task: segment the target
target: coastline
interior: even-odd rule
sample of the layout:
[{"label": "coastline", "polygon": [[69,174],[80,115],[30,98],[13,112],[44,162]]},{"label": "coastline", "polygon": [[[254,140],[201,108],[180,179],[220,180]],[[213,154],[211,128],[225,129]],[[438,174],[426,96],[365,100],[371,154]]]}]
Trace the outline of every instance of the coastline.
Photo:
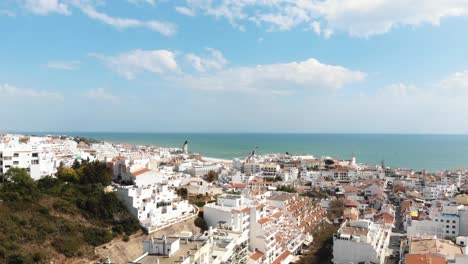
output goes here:
[{"label": "coastline", "polygon": [[268,134],[226,133],[110,133],[99,132],[41,133],[28,132],[25,134],[50,135],[61,135],[78,136],[116,144],[122,143],[127,144],[155,146],[169,148],[180,148],[184,141],[188,140],[190,152],[197,153],[214,159],[227,160],[237,157],[245,157],[258,145],[258,154],[279,153],[308,153],[317,157],[326,156],[346,159],[356,155],[359,163],[380,164],[383,160],[387,166],[394,168],[405,168],[417,171],[425,170],[432,172],[450,170],[458,168],[468,168],[468,136],[462,135],[428,135],[372,134],[292,134],[272,133]]},{"label": "coastline", "polygon": [[220,158],[206,157],[202,156],[202,160],[206,162],[219,163],[232,164],[232,160],[224,159]]}]

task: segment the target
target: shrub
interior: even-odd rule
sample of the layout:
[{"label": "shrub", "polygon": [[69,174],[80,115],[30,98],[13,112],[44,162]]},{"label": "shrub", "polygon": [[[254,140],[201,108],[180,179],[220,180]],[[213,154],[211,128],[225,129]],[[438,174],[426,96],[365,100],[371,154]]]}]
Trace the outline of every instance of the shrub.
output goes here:
[{"label": "shrub", "polygon": [[194,222],[195,225],[203,230],[207,230],[208,228],[206,221],[202,218],[201,217],[197,217]]},{"label": "shrub", "polygon": [[199,207],[203,207],[206,203],[205,201],[196,200],[198,201],[195,201],[192,203]]},{"label": "shrub", "polygon": [[79,249],[82,244],[82,240],[78,237],[74,236],[62,236],[64,237],[57,238],[52,242],[52,246],[56,249],[56,251],[64,255],[69,258],[75,256],[78,252]]},{"label": "shrub", "polygon": [[18,254],[16,254],[8,257],[7,262],[9,264],[26,264],[33,263],[33,260],[31,256],[26,256]]},{"label": "shrub", "polygon": [[96,246],[107,243],[111,241],[113,237],[111,232],[106,229],[91,227],[93,228],[88,228],[84,233],[84,238],[86,242],[93,246]]}]

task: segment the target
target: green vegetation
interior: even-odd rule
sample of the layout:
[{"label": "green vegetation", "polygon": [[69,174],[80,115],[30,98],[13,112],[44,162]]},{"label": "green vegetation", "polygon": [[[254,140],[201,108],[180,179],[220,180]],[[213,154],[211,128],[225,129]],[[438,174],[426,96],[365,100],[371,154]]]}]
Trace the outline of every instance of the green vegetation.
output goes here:
[{"label": "green vegetation", "polygon": [[211,200],[211,196],[207,194],[203,195],[202,194],[198,194],[196,195],[192,195],[188,196],[189,203],[196,205],[196,206],[201,208],[202,207],[206,204],[208,203],[215,202],[215,200]]},{"label": "green vegetation", "polygon": [[218,173],[214,171],[210,170],[206,176],[205,175],[205,180],[211,183],[212,182],[217,181],[219,176],[219,173]]},{"label": "green vegetation", "polygon": [[188,197],[188,192],[187,188],[180,188],[178,189],[177,190],[177,195],[178,195],[183,199],[187,199]]},{"label": "green vegetation", "polygon": [[207,224],[203,218],[201,217],[197,217],[194,221],[195,226],[199,227],[200,228],[203,230],[208,230],[208,228]]},{"label": "green vegetation", "polygon": [[291,193],[297,193],[297,191],[293,186],[285,185],[283,186],[279,186],[277,187],[277,191],[279,191]]},{"label": "green vegetation", "polygon": [[325,264],[332,263],[333,253],[333,235],[338,231],[338,226],[328,224],[324,223],[318,227],[319,230],[313,234],[314,238],[314,242],[310,246],[310,247],[300,259],[300,260],[295,263],[299,264],[310,264],[308,263]]},{"label": "green vegetation", "polygon": [[114,193],[104,193],[104,187],[110,183],[110,173],[102,162],[83,162],[77,169],[69,168],[60,168],[56,178],[48,177],[35,181],[30,178],[26,170],[13,168],[0,177],[0,263],[45,263],[61,254],[68,258],[73,257],[81,257],[90,259],[94,256],[93,247],[109,242],[113,238],[124,234],[129,235],[140,229],[138,221],[127,212]]},{"label": "green vegetation", "polygon": [[264,179],[265,181],[274,182],[278,182],[282,181],[282,178],[279,176],[275,176],[277,177],[267,177]]},{"label": "green vegetation", "polygon": [[342,199],[338,199],[330,202],[330,206],[328,210],[327,211],[329,220],[330,219],[340,219],[343,215],[345,204],[343,200]]},{"label": "green vegetation", "polygon": [[322,190],[314,190],[316,189],[309,191],[304,194],[306,196],[313,198],[321,199],[328,198],[331,194],[331,192],[330,191]]}]

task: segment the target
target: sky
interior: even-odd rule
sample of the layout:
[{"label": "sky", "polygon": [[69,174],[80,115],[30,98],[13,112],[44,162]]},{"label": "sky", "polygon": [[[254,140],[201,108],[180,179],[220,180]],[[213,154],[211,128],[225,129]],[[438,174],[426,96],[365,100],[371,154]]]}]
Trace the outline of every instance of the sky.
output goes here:
[{"label": "sky", "polygon": [[97,132],[244,132],[344,133],[393,133],[468,134],[468,0],[191,0],[0,0],[0,131]]}]

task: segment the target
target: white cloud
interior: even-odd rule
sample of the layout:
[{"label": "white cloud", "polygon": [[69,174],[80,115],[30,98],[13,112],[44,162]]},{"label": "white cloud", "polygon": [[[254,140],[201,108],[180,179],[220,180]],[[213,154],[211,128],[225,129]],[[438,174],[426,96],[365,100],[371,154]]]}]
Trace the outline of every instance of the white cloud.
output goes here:
[{"label": "white cloud", "polygon": [[325,39],[327,39],[331,37],[333,33],[333,30],[327,28],[327,29],[324,30],[323,35]]},{"label": "white cloud", "polygon": [[81,64],[80,61],[51,61],[47,63],[47,67],[50,68],[54,69],[67,70],[74,70],[78,69],[80,64]]},{"label": "white cloud", "polygon": [[207,49],[210,53],[210,57],[203,57],[193,54],[186,54],[185,57],[188,62],[189,62],[194,69],[200,72],[205,72],[211,70],[221,70],[228,62],[224,57],[222,53],[218,50],[209,48]]},{"label": "white cloud", "polygon": [[129,2],[136,5],[139,5],[143,3],[144,4],[148,4],[154,6],[156,4],[156,0],[126,0]]},{"label": "white cloud", "polygon": [[321,26],[319,22],[318,21],[314,21],[311,23],[311,27],[314,32],[318,35],[322,34],[321,33]]},{"label": "white cloud", "polygon": [[175,9],[178,13],[189,16],[195,16],[195,14],[193,10],[188,8],[189,7],[181,6],[176,6]]},{"label": "white cloud", "polygon": [[203,13],[218,18],[225,18],[236,28],[244,28],[242,24],[251,21],[258,25],[265,25],[270,30],[287,30],[304,25],[308,27],[312,21],[320,21],[321,26],[328,29],[324,33],[324,37],[330,37],[333,32],[343,31],[358,37],[367,37],[378,34],[384,34],[399,26],[418,26],[424,24],[438,25],[443,18],[463,16],[468,16],[468,0],[427,0],[423,1],[405,0],[324,0],[320,1],[302,0],[293,1],[289,0],[185,0],[192,10],[199,10]]},{"label": "white cloud", "polygon": [[142,72],[148,72],[161,74],[162,73],[175,72],[179,71],[178,65],[176,61],[174,52],[166,50],[134,50],[129,52],[123,53],[116,56],[107,56],[93,53],[89,55],[99,59],[108,65],[112,69],[121,75],[128,79],[134,79],[136,75]]},{"label": "white cloud", "polygon": [[25,98],[37,98],[46,99],[59,100],[63,100],[62,96],[56,93],[49,92],[40,90],[27,89],[23,88],[19,88],[15,86],[7,84],[0,84],[0,99],[2,99],[8,97],[13,97],[18,99]]},{"label": "white cloud", "polygon": [[457,72],[453,74],[446,79],[442,81],[438,84],[439,90],[441,94],[458,96],[456,95],[468,95],[468,70],[460,72]]},{"label": "white cloud", "polygon": [[335,30],[341,30],[346,31],[355,36],[366,37],[373,35],[386,33],[391,30],[399,26],[418,26],[422,24],[426,24],[439,25],[442,18],[449,17],[466,16],[468,13],[468,1],[452,0],[427,0],[423,1],[401,0],[382,0],[378,1],[372,0],[349,0],[345,1],[337,0],[328,0],[324,1],[317,1],[315,8],[318,12],[327,22],[328,27]]},{"label": "white cloud", "polygon": [[425,87],[421,86],[410,85],[402,83],[395,83],[378,90],[377,95],[383,97],[406,98],[424,98],[432,100],[440,101],[440,97],[445,99],[457,97],[462,98],[468,95],[468,70],[454,73],[441,81],[431,84],[427,84]]},{"label": "white cloud", "polygon": [[177,30],[176,25],[168,22],[152,20],[146,21],[136,19],[113,17],[107,14],[97,11],[92,5],[86,4],[79,2],[75,2],[76,6],[80,8],[88,17],[99,21],[103,23],[114,27],[119,29],[136,28],[146,28],[151,30],[156,31],[166,36],[170,36],[175,34]]},{"label": "white cloud", "polygon": [[280,91],[283,93],[288,90],[300,89],[316,91],[333,91],[342,87],[346,84],[363,80],[367,77],[364,72],[355,71],[339,66],[323,64],[314,59],[310,59],[300,62],[295,62],[263,65],[259,65],[252,67],[240,67],[222,70],[211,75],[203,75],[199,76],[187,75],[174,79],[179,85],[194,89],[218,91],[234,91],[251,93],[265,91]]},{"label": "white cloud", "polygon": [[404,97],[413,96],[419,94],[419,89],[417,89],[417,87],[413,85],[409,85],[401,83],[395,83],[397,84],[392,84],[383,88],[378,91],[378,95],[384,97]]},{"label": "white cloud", "polygon": [[116,102],[118,101],[118,97],[110,93],[110,92],[103,88],[97,88],[99,89],[90,90],[84,93],[84,96],[89,99],[99,101]]},{"label": "white cloud", "polygon": [[70,15],[71,13],[69,10],[68,6],[61,1],[59,0],[26,0],[25,3],[25,7],[30,11],[33,13],[40,15],[46,15],[50,13],[57,13],[65,15]]},{"label": "white cloud", "polygon": [[16,17],[16,14],[13,12],[9,10],[0,10],[0,16]]}]

